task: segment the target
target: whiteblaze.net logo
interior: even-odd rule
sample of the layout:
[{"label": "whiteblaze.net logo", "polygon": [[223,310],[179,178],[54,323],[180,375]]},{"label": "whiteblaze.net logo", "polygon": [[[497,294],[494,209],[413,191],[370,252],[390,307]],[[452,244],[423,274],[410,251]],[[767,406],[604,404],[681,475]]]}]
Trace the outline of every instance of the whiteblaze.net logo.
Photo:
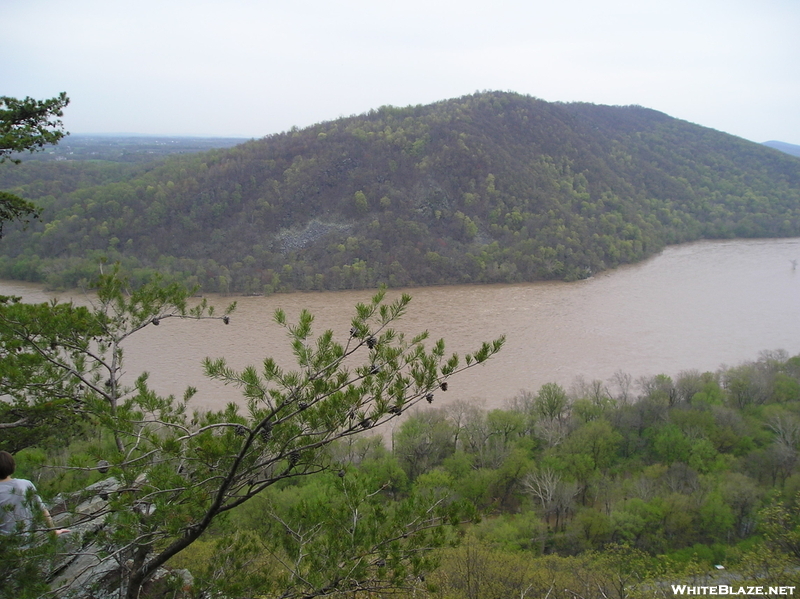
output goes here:
[{"label": "whiteblaze.net logo", "polygon": [[724,585],[704,586],[676,585],[672,584],[672,591],[674,595],[687,595],[696,596],[700,595],[727,596],[734,596],[738,595],[743,596],[785,596],[794,595],[795,586],[771,586],[767,587],[757,586],[736,586]]}]

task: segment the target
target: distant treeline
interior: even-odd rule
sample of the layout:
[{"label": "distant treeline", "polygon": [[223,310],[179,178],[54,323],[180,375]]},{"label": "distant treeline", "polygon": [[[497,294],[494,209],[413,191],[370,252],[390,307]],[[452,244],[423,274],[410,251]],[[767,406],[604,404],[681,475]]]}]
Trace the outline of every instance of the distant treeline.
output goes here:
[{"label": "distant treeline", "polygon": [[101,135],[71,134],[56,145],[48,146],[41,152],[15,155],[14,159],[29,161],[103,161],[133,164],[151,162],[173,154],[195,153],[214,149],[231,147],[246,142],[246,138],[196,137],[178,137],[135,135]]},{"label": "distant treeline", "polygon": [[279,291],[467,283],[514,282],[547,279],[574,280],[652,255],[668,244],[708,238],[800,236],[800,166],[798,159],[758,144],[672,118],[646,108],[551,103],[512,93],[482,93],[425,106],[380,108],[369,113],[275,135],[228,149],[169,157],[158,162],[133,165],[103,161],[28,163],[0,168],[0,187],[31,199],[43,208],[41,220],[25,230],[9,230],[1,245],[0,277],[43,282],[52,287],[70,287],[95,274],[99,260],[117,261],[142,281],[157,271],[210,292],[269,293]]}]

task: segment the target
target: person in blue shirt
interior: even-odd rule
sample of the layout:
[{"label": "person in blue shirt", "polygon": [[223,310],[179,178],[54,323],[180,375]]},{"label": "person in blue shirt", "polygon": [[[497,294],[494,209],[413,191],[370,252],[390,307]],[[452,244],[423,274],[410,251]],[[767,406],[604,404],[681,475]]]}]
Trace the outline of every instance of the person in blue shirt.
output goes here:
[{"label": "person in blue shirt", "polygon": [[0,451],[0,534],[9,534],[33,532],[36,528],[35,522],[40,514],[49,528],[57,535],[70,532],[66,529],[55,529],[53,521],[37,492],[32,482],[22,479],[12,478],[16,465],[13,456],[5,451]]}]

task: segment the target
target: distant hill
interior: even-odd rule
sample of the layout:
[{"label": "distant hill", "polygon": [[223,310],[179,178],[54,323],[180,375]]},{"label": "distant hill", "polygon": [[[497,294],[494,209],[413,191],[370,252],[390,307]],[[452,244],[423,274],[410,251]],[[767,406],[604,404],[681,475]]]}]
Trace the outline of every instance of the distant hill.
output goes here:
[{"label": "distant hill", "polygon": [[766,141],[763,145],[770,147],[791,155],[795,156],[800,157],[800,145],[796,145],[778,141]]},{"label": "distant hill", "polygon": [[169,276],[201,284],[205,291],[264,293],[288,290],[358,288],[384,283],[394,286],[581,279],[601,270],[643,259],[670,244],[705,238],[800,236],[800,173],[796,159],[757,144],[637,106],[550,103],[514,93],[478,93],[425,106],[385,107],[364,114],[281,133],[230,148],[177,156],[125,169],[109,162],[31,163],[0,169],[0,186],[38,202],[44,208],[41,220],[26,231],[10,230],[0,245],[0,275],[67,287],[94,273],[100,258],[121,262],[139,278],[159,270]]}]

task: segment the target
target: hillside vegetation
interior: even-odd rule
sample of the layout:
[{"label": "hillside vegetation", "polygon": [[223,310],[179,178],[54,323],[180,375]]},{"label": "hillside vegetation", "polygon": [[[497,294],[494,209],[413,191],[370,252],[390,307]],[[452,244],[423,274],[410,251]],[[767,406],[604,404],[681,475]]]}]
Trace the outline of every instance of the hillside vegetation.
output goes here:
[{"label": "hillside vegetation", "polygon": [[509,282],[583,278],[595,272],[645,258],[669,244],[705,238],[800,236],[800,160],[767,147],[679,120],[646,108],[550,103],[515,93],[480,93],[430,105],[403,108],[385,107],[360,115],[274,135],[228,149],[171,157],[149,164],[125,165],[102,162],[34,162],[0,169],[0,185],[43,206],[41,221],[25,230],[10,231],[1,242],[0,276],[69,287],[96,272],[98,259],[120,262],[140,280],[157,270],[173,278],[201,285],[204,291],[256,293],[296,290],[468,283]]}]

